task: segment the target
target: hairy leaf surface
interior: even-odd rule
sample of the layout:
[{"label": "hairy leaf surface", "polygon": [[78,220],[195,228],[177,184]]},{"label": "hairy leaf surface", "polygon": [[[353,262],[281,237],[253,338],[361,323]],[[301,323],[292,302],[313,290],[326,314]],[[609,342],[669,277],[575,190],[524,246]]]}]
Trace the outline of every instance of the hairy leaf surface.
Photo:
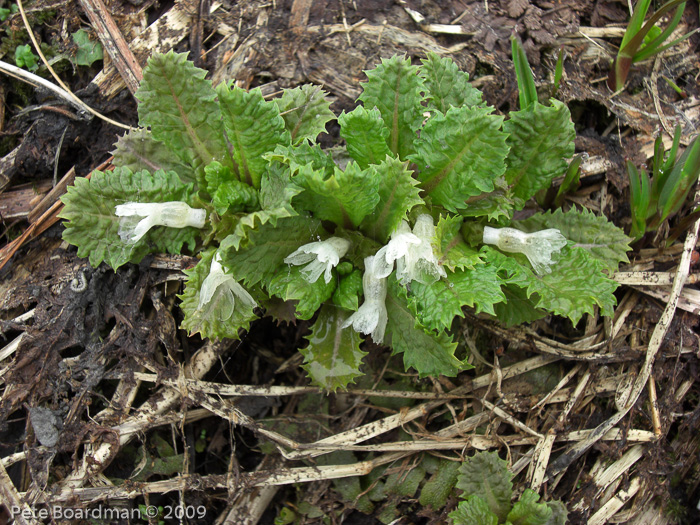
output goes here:
[{"label": "hairy leaf surface", "polygon": [[551,228],[559,229],[568,240],[575,242],[576,246],[587,250],[591,256],[600,262],[604,268],[613,271],[617,271],[620,263],[629,263],[626,253],[631,249],[629,244],[632,240],[619,228],[602,216],[598,216],[586,209],[580,210],[573,208],[566,212],[559,209],[534,215],[522,221],[513,222],[514,227],[530,232]]},{"label": "hairy leaf surface", "polygon": [[442,279],[430,285],[426,285],[418,282],[411,283],[411,293],[409,297],[409,304],[419,320],[426,327],[439,331],[450,328],[453,320],[456,316],[464,317],[462,308],[467,306],[476,308],[476,313],[483,312],[494,315],[494,304],[505,301],[505,296],[501,290],[501,282],[494,267],[480,263],[472,269],[460,270],[453,272],[448,272],[447,279]]},{"label": "hairy leaf surface", "polygon": [[154,138],[165,143],[182,161],[196,169],[201,168],[214,160],[218,160],[226,164],[230,163],[224,138],[221,120],[221,113],[211,81],[205,79],[206,71],[195,67],[192,62],[187,61],[187,54],[179,54],[171,51],[166,54],[155,54],[149,58],[147,66],[143,71],[143,80],[135,95],[141,103],[138,105],[139,123],[142,127],[150,127]]},{"label": "hairy leaf surface", "polygon": [[292,205],[292,199],[304,190],[291,181],[288,173],[278,166],[272,166],[262,175],[261,188],[259,194],[259,202],[261,209],[239,217],[235,225],[235,229],[228,239],[229,244],[237,248],[246,237],[249,231],[255,229],[257,225],[261,225],[270,222],[274,227],[277,223],[277,219],[298,215]]},{"label": "hairy leaf surface", "polygon": [[292,143],[297,144],[306,139],[314,141],[319,133],[325,132],[327,122],[336,119],[335,115],[330,109],[330,102],[327,98],[327,93],[319,86],[306,84],[299,87],[284,90],[282,97],[271,101],[276,104],[290,134]]},{"label": "hairy leaf surface", "polygon": [[190,202],[193,192],[192,184],[184,185],[176,173],[159,171],[152,174],[146,171],[133,173],[130,169],[120,167],[111,172],[93,172],[90,180],[83,178],[76,178],[74,186],[69,186],[61,200],[65,206],[58,216],[68,220],[63,236],[64,240],[78,247],[78,257],[89,257],[90,264],[96,268],[104,259],[114,270],[128,262],[139,262],[146,254],[164,252],[179,254],[184,243],[193,249],[198,230],[191,227],[179,229],[160,226],[153,227],[137,243],[127,244],[119,236],[120,218],[115,215],[115,207],[126,202],[158,202],[179,201]]},{"label": "hairy leaf surface", "polygon": [[382,115],[376,107],[368,111],[364,106],[359,106],[349,113],[342,112],[338,119],[341,137],[345,139],[348,154],[364,169],[373,164],[380,164],[391,152],[387,143],[389,131],[382,119]]},{"label": "hairy leaf surface", "polygon": [[477,496],[487,504],[490,511],[498,517],[498,523],[504,523],[511,507],[512,485],[511,479],[512,475],[507,468],[507,463],[499,458],[497,452],[481,452],[465,460],[459,470],[457,488],[463,490],[466,495]]},{"label": "hairy leaf surface", "polygon": [[[322,231],[320,221],[307,217],[297,216],[279,219],[275,225],[270,222],[261,225],[249,233],[245,240],[242,244],[238,237],[224,239],[220,249],[223,254],[223,264],[230,269],[235,278],[244,282],[248,287],[263,281],[267,284],[278,270],[286,272],[289,266],[282,261],[302,245],[315,241]],[[236,243],[240,243],[236,250]]]},{"label": "hairy leaf surface", "polygon": [[410,59],[395,56],[390,59],[382,59],[382,63],[372,70],[365,71],[368,81],[362,85],[363,92],[359,97],[365,107],[370,109],[376,107],[379,111],[386,126],[390,130],[387,144],[391,152],[396,155],[402,160],[406,160],[410,154],[414,152],[414,143],[417,137],[416,132],[421,127],[423,107],[423,79],[418,74],[418,67],[410,65]]},{"label": "hairy leaf surface", "polygon": [[552,179],[565,173],[568,166],[566,159],[574,155],[575,131],[567,105],[553,98],[549,107],[536,102],[523,110],[510,113],[510,119],[504,123],[504,130],[509,134],[507,142],[510,152],[506,160],[508,167],[505,175],[507,181],[512,187],[513,193],[518,202],[518,209],[539,190],[550,187]]},{"label": "hairy leaf surface", "polygon": [[387,241],[390,235],[398,226],[402,220],[407,218],[408,213],[414,206],[424,203],[419,195],[420,191],[416,181],[406,167],[406,163],[392,157],[388,156],[379,165],[369,167],[374,179],[378,181],[378,191],[379,201],[373,211],[364,220],[361,225],[361,229],[371,237],[381,242]]},{"label": "hairy leaf surface", "polygon": [[464,501],[460,501],[458,507],[448,515],[453,521],[453,525],[498,525],[499,521],[497,516],[490,510],[489,506],[481,497],[474,495],[469,495]]},{"label": "hairy leaf surface", "polygon": [[538,503],[540,496],[534,491],[530,489],[525,489],[519,500],[513,506],[507,517],[507,521],[515,525],[547,525],[552,517],[552,509],[544,503]]},{"label": "hairy leaf surface", "polygon": [[232,149],[234,167],[241,181],[260,189],[261,178],[269,162],[263,156],[274,151],[278,145],[285,145],[289,143],[289,136],[285,128],[285,123],[275,103],[265,101],[259,88],[248,92],[236,86],[230,89],[226,83],[220,83],[216,90],[223,118],[223,125]]},{"label": "hairy leaf surface", "polygon": [[494,181],[505,172],[505,158],[507,154],[506,135],[501,128],[503,121],[503,117],[491,114],[494,108],[472,107],[451,107],[446,114],[438,114],[429,119],[421,132],[421,136],[416,145],[417,154],[410,156],[410,160],[416,163],[420,172],[418,177],[421,182],[421,187],[432,199],[434,203],[441,205],[453,212],[469,207],[467,201],[470,197],[494,190]]},{"label": "hairy leaf surface", "polygon": [[153,172],[160,170],[167,171],[175,171],[184,183],[195,182],[195,176],[192,166],[184,163],[178,157],[164,142],[155,139],[149,130],[142,128],[138,128],[129,131],[119,138],[115,145],[115,150],[111,152],[114,157],[112,164],[117,167],[123,167],[128,168],[135,172],[146,170]]},{"label": "hairy leaf surface", "polygon": [[611,316],[617,301],[613,293],[619,285],[607,277],[601,272],[601,264],[582,248],[564,248],[559,258],[552,266],[552,273],[541,276],[535,275],[525,257],[519,254],[506,255],[489,247],[484,247],[481,252],[487,262],[495,266],[499,272],[504,272],[508,275],[504,280],[509,284],[518,286],[527,290],[527,297],[532,301],[534,306],[571,319],[575,325],[585,313],[593,314],[595,305],[600,307],[602,315]]},{"label": "hairy leaf surface", "polygon": [[355,163],[350,163],[343,172],[337,167],[331,177],[325,178],[321,172],[304,167],[293,180],[306,190],[294,199],[301,208],[310,211],[319,219],[331,221],[340,226],[348,229],[359,226],[363,219],[374,210],[380,199],[378,192],[380,181],[376,171],[369,169],[364,171]]},{"label": "hairy leaf surface", "polygon": [[465,242],[460,232],[463,222],[462,218],[458,216],[446,215],[441,215],[436,226],[436,237],[434,245],[435,253],[440,263],[447,268],[453,271],[457,269],[473,268],[476,265],[481,263],[480,257],[477,251]]},{"label": "hairy leaf surface", "polygon": [[308,346],[300,351],[305,359],[302,367],[307,371],[312,382],[329,391],[334,391],[340,388],[345,388],[358,377],[363,375],[360,371],[363,357],[368,354],[360,349],[361,338],[358,333],[351,329],[342,330],[342,325],[350,314],[342,309],[331,305],[323,305],[317,319],[313,325],[311,334],[306,337],[309,342]]},{"label": "hairy leaf surface", "polygon": [[445,332],[437,334],[429,333],[418,324],[408,304],[405,289],[399,285],[395,278],[390,276],[386,303],[388,317],[387,332],[391,339],[391,343],[394,353],[403,353],[403,358],[406,369],[413,367],[421,377],[441,374],[453,377],[457,375],[460,371],[470,366],[456,358],[454,354],[457,346]]},{"label": "hairy leaf surface", "polygon": [[427,91],[428,103],[428,109],[435,109],[444,114],[451,107],[474,106],[483,105],[483,98],[482,93],[471,85],[468,74],[459,70],[458,66],[450,58],[442,58],[434,53],[429,53],[427,59],[422,59],[423,64],[420,74],[424,78]]},{"label": "hairy leaf surface", "polygon": [[286,301],[291,300],[298,301],[295,306],[297,317],[304,320],[310,319],[323,303],[330,299],[336,287],[335,273],[333,279],[327,284],[322,276],[313,283],[309,283],[302,275],[303,266],[291,266],[286,269],[282,269],[272,278],[267,287],[269,292]]}]

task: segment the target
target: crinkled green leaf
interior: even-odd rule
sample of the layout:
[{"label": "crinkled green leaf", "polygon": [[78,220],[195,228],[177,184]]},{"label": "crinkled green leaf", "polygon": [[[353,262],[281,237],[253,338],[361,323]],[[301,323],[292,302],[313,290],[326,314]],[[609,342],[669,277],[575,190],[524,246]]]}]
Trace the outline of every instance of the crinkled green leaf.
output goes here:
[{"label": "crinkled green leaf", "polygon": [[468,74],[460,70],[451,58],[443,58],[431,52],[426,59],[422,59],[423,65],[420,72],[425,81],[425,87],[427,91],[428,109],[436,109],[445,114],[450,107],[474,106],[483,105],[482,93],[471,85]]},{"label": "crinkled green leaf", "polygon": [[374,174],[373,179],[379,181],[378,189],[379,201],[375,208],[364,220],[361,226],[362,230],[373,238],[381,242],[387,241],[393,231],[397,228],[401,221],[407,217],[407,213],[415,206],[424,203],[419,195],[421,190],[417,187],[417,181],[412,177],[411,172],[407,170],[406,163],[392,157],[388,156],[379,164],[368,169]]},{"label": "crinkled green leaf", "polygon": [[389,130],[384,123],[381,114],[376,107],[369,110],[362,106],[358,106],[350,113],[343,112],[338,118],[341,137],[345,139],[347,151],[352,158],[364,169],[373,164],[380,164],[391,152],[387,144],[387,139],[389,135]]},{"label": "crinkled green leaf", "polygon": [[575,242],[578,247],[585,249],[608,270],[617,271],[620,263],[629,263],[626,252],[630,250],[629,243],[633,240],[624,234],[623,230],[617,227],[603,216],[598,216],[586,209],[581,211],[573,208],[566,212],[559,209],[534,215],[522,221],[513,222],[513,227],[529,232],[553,228],[559,229],[568,240]]},{"label": "crinkled green leaf", "polygon": [[300,144],[295,146],[278,146],[274,152],[266,154],[265,158],[282,164],[288,166],[293,176],[297,175],[302,168],[315,170],[321,172],[325,178],[333,175],[336,166],[332,158],[326,150],[322,150],[319,144],[310,145],[306,140]]},{"label": "crinkled green leaf", "polygon": [[188,277],[183,295],[178,296],[182,301],[180,306],[185,315],[182,325],[191,334],[200,333],[202,338],[225,338],[238,339],[240,330],[248,330],[251,321],[257,318],[252,308],[234,299],[233,308],[227,295],[223,293],[222,286],[217,290],[209,303],[199,309],[200,294],[202,283],[209,274],[211,262],[217,250],[213,249],[204,253],[198,264],[191,270],[183,271]]},{"label": "crinkled green leaf", "polygon": [[506,160],[508,166],[505,176],[507,181],[512,187],[513,194],[518,201],[518,209],[522,208],[525,202],[538,191],[550,187],[552,179],[565,173],[568,165],[567,159],[574,154],[575,131],[567,105],[553,98],[550,106],[545,106],[536,102],[523,110],[510,113],[510,119],[504,123],[504,130],[509,134],[507,142],[510,152]]},{"label": "crinkled green leaf", "polygon": [[259,87],[249,92],[236,86],[230,87],[222,82],[216,89],[223,118],[223,125],[232,150],[234,167],[241,181],[260,189],[261,179],[269,161],[263,155],[273,152],[277,146],[289,144],[289,136],[285,128],[285,123],[275,103],[265,101]]},{"label": "crinkled green leaf", "polygon": [[471,367],[454,356],[457,344],[444,332],[438,334],[430,333],[418,324],[408,304],[405,289],[399,285],[394,277],[390,277],[386,302],[388,318],[387,333],[391,339],[391,345],[395,354],[403,353],[404,364],[406,369],[412,367],[418,372],[420,377],[433,376],[441,374],[454,377],[462,370]]},{"label": "crinkled green leaf", "polygon": [[153,227],[137,243],[127,244],[119,237],[120,218],[115,215],[115,207],[126,202],[158,202],[181,201],[189,203],[193,193],[193,186],[183,184],[176,173],[159,171],[152,174],[146,171],[133,173],[130,169],[121,167],[111,172],[93,172],[90,180],[83,178],[76,179],[74,186],[68,187],[67,192],[61,199],[65,206],[59,216],[68,220],[63,236],[65,241],[78,247],[78,257],[89,257],[90,264],[96,268],[104,259],[114,270],[128,262],[139,262],[146,254],[164,252],[179,254],[185,242],[192,250],[198,232],[196,228],[189,227],[180,229],[160,226]]},{"label": "crinkled green leaf", "polygon": [[293,300],[298,301],[295,307],[298,319],[309,320],[323,303],[330,299],[336,287],[336,276],[327,284],[322,276],[313,283],[309,283],[301,274],[303,266],[289,266],[286,270],[282,269],[273,277],[267,287],[270,293],[284,300]]},{"label": "crinkled green leaf", "polygon": [[531,279],[528,289],[528,295],[536,294],[540,298],[536,306],[562,316],[569,317],[575,325],[585,313],[594,314],[594,305],[600,306],[601,315],[612,316],[616,302],[614,292],[619,285],[602,273],[602,266],[585,249],[573,247],[569,249],[564,248],[561,258],[553,266],[552,273]]},{"label": "crinkled green leaf", "polygon": [[313,213],[316,218],[331,221],[338,225],[348,229],[358,226],[366,216],[374,210],[380,199],[378,192],[380,181],[378,172],[371,169],[363,170],[354,162],[349,164],[343,172],[338,167],[332,176],[325,178],[321,172],[305,167],[299,173],[293,180],[306,190],[296,197],[295,201],[300,207]]},{"label": "crinkled green leaf", "polygon": [[278,108],[284,120],[286,129],[290,132],[292,143],[297,144],[305,139],[314,142],[319,133],[326,131],[326,123],[336,118],[330,107],[330,101],[326,98],[327,94],[320,86],[307,84],[296,88],[284,90],[282,97],[272,101]]},{"label": "crinkled green leaf", "polygon": [[[276,225],[269,222],[261,225],[250,232],[243,243],[236,235],[225,238],[219,247],[223,255],[223,265],[230,269],[235,278],[244,282],[248,287],[263,281],[267,283],[278,271],[287,273],[289,266],[283,262],[285,258],[298,249],[301,245],[317,241],[317,237],[323,233],[320,221],[304,216],[291,217],[279,219]],[[236,243],[240,243],[237,250]]]},{"label": "crinkled green leaf", "polygon": [[369,81],[362,84],[363,92],[359,97],[365,107],[370,109],[376,107],[380,112],[383,120],[389,131],[387,143],[391,152],[404,161],[415,151],[414,146],[417,131],[421,126],[423,118],[423,79],[418,74],[418,67],[410,65],[410,59],[395,56],[390,59],[382,59],[382,63],[372,70],[365,71]]},{"label": "crinkled green leaf", "polygon": [[234,213],[256,209],[259,205],[258,198],[258,193],[253,187],[241,182],[233,172],[231,168],[215,161],[204,167],[207,190],[212,197],[212,203],[219,216],[227,212]]},{"label": "crinkled green leaf", "polygon": [[357,311],[359,303],[359,297],[363,294],[362,273],[360,270],[356,269],[349,274],[342,277],[332,297],[333,303],[352,312]]},{"label": "crinkled green leaf", "polygon": [[448,515],[452,520],[453,525],[498,525],[499,521],[497,516],[491,511],[488,505],[480,496],[470,495],[464,501],[460,501],[458,507]]},{"label": "crinkled green leaf", "polygon": [[541,276],[535,275],[525,257],[519,254],[505,255],[489,247],[484,247],[481,252],[488,263],[494,265],[499,272],[505,272],[509,274],[505,281],[526,289],[528,298],[533,302],[534,306],[571,319],[575,325],[585,313],[593,314],[595,305],[600,307],[601,315],[612,316],[616,300],[614,293],[619,284],[602,274],[602,265],[585,250],[577,247],[564,248],[557,261],[551,266],[552,272]]},{"label": "crinkled green leaf", "polygon": [[442,279],[430,285],[426,285],[416,281],[411,284],[411,293],[409,297],[409,304],[419,320],[426,327],[439,331],[450,328],[453,320],[456,316],[463,317],[462,307],[468,306],[476,308],[477,314],[481,311],[494,315],[494,304],[505,301],[505,296],[501,290],[501,282],[498,277],[496,269],[489,265],[481,264],[470,269],[447,272],[447,279]]},{"label": "crinkled green leaf", "polygon": [[195,176],[192,166],[183,163],[165,143],[155,139],[149,130],[142,128],[137,128],[129,131],[119,138],[115,145],[115,150],[111,152],[114,157],[112,162],[114,166],[128,168],[135,172],[143,170],[154,172],[159,170],[168,171],[175,171],[184,183],[195,182]]},{"label": "crinkled green leaf", "polygon": [[479,452],[465,460],[460,467],[458,479],[456,486],[469,496],[468,503],[474,495],[480,498],[487,504],[489,510],[498,517],[498,523],[503,523],[511,508],[512,484],[511,480],[512,475],[508,470],[506,461],[499,459],[497,452]]},{"label": "crinkled green leaf", "polygon": [[460,216],[446,215],[441,215],[435,228],[436,236],[434,247],[435,253],[441,265],[453,271],[457,269],[473,268],[476,265],[482,263],[477,251],[465,242],[460,232],[464,220]]},{"label": "crinkled green leaf", "polygon": [[513,506],[507,517],[507,521],[515,525],[546,525],[550,520],[553,513],[551,508],[544,503],[538,503],[540,497],[536,492],[530,489],[525,489],[519,500]]},{"label": "crinkled green leaf", "polygon": [[[298,215],[291,204],[293,197],[304,190],[291,181],[288,172],[280,166],[270,166],[262,176],[261,187],[259,194],[259,203],[262,209],[239,217],[235,224],[235,229],[228,239],[230,245],[238,247],[248,234],[249,231],[254,230],[257,226],[270,222],[274,227],[278,219]],[[250,186],[245,186],[254,192]]]},{"label": "crinkled green leaf", "polygon": [[435,511],[444,508],[448,498],[456,483],[459,469],[461,463],[444,459],[440,459],[438,469],[424,485],[421,490],[419,502],[422,506],[431,506]]},{"label": "crinkled green leaf", "polygon": [[489,220],[494,221],[511,218],[515,204],[513,197],[504,177],[499,177],[494,180],[495,189],[491,192],[468,198],[466,207],[459,212],[463,217],[485,217]]},{"label": "crinkled green leaf", "polygon": [[537,320],[546,316],[547,312],[535,307],[533,300],[528,298],[526,290],[517,286],[507,284],[501,287],[506,299],[505,301],[494,305],[495,315],[500,322],[508,326],[514,326],[520,324]]},{"label": "crinkled green leaf", "polygon": [[187,55],[171,52],[164,54],[159,53],[152,55],[143,71],[143,79],[139,88],[135,95],[140,102],[138,106],[139,124],[143,127],[150,127],[154,138],[166,144],[182,161],[196,169],[202,168],[214,160],[218,160],[226,164],[230,163],[224,138],[221,114],[211,82],[205,79],[207,72],[194,66],[192,62],[187,61]]},{"label": "crinkled green leaf", "polygon": [[350,314],[342,309],[332,305],[325,305],[321,308],[318,318],[312,326],[312,332],[305,338],[310,342],[306,348],[300,350],[305,359],[302,366],[310,376],[312,382],[329,391],[334,391],[339,388],[344,389],[359,376],[363,375],[359,370],[363,357],[368,354],[360,349],[361,338],[359,334],[351,329],[342,330],[342,325]]},{"label": "crinkled green leaf", "polygon": [[422,130],[420,139],[416,143],[417,154],[410,156],[410,160],[416,163],[420,171],[418,177],[421,182],[421,187],[432,199],[434,203],[441,205],[454,212],[468,207],[468,198],[494,190],[494,181],[505,172],[505,158],[508,152],[506,141],[507,135],[502,129],[503,117],[491,114],[494,108],[476,107],[450,107],[446,114],[437,114],[430,118]]}]

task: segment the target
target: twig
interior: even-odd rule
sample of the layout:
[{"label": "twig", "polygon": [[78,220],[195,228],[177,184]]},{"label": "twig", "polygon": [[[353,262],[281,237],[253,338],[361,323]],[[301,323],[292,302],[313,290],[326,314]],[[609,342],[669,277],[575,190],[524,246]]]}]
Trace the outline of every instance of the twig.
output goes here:
[{"label": "twig", "polygon": [[143,77],[141,66],[135,58],[122,34],[111,15],[101,0],[80,0],[81,5],[97,32],[104,47],[132,95],[135,94]]},{"label": "twig", "polygon": [[[681,258],[670,294],[669,301],[662,315],[653,332],[648,345],[645,362],[641,371],[632,387],[630,395],[625,404],[617,413],[594,429],[590,437],[573,446],[553,462],[548,472],[550,478],[558,474],[567,468],[625,416],[634,405],[647,383],[656,356],[673,319],[678,301],[689,272],[691,255],[697,242],[700,221],[699,219],[688,233]],[[696,201],[700,196],[700,190],[695,195]]]}]

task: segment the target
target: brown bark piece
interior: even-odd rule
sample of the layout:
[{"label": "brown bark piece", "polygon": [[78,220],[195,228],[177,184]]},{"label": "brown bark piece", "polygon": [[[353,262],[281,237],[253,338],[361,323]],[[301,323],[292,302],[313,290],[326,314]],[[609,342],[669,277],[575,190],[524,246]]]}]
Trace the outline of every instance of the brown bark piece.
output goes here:
[{"label": "brown bark piece", "polygon": [[130,92],[134,95],[142,79],[142,70],[140,65],[133,54],[111,15],[101,0],[79,0],[82,6],[98,35],[100,40]]},{"label": "brown bark piece", "polygon": [[[170,50],[181,41],[188,36],[191,26],[193,13],[197,12],[198,1],[194,0],[178,0],[169,11],[152,24],[137,38],[130,43],[130,49],[140,64],[145,64],[147,59],[155,52],[166,52]],[[92,84],[97,85],[102,95],[107,98],[113,98],[124,86],[123,79],[113,67],[106,67],[93,79]]]}]

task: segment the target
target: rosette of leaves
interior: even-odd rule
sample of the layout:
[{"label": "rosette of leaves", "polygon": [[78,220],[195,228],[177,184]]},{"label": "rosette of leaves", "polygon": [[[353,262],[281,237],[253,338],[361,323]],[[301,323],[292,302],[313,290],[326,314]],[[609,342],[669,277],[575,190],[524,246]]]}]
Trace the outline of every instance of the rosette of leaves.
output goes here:
[{"label": "rosette of leaves", "polygon": [[508,470],[506,461],[499,459],[497,452],[480,452],[463,462],[459,469],[456,487],[463,491],[462,498],[456,510],[448,514],[454,525],[526,525],[565,525],[567,517],[567,509],[561,501],[540,502],[539,494],[527,488],[516,503],[510,503],[513,496],[512,474]]},{"label": "rosette of leaves", "polygon": [[[314,85],[286,90],[280,98],[266,101],[258,89],[248,92],[229,83],[213,87],[202,70],[195,68],[182,54],[171,53],[151,57],[137,95],[140,127],[117,141],[113,171],[78,183],[65,197],[66,239],[95,265],[104,260],[114,268],[158,251],[179,252],[183,247],[206,254],[189,276],[183,297],[184,327],[205,337],[236,337],[254,320],[255,312],[238,312],[223,323],[207,321],[197,297],[215,251],[227,273],[255,297],[259,315],[272,298],[293,302],[297,318],[314,320],[304,353],[304,366],[312,381],[330,390],[345,387],[362,373],[362,337],[342,325],[362,303],[364,260],[386,244],[402,220],[412,222],[418,214],[432,214],[436,233],[431,246],[447,276],[431,284],[412,283],[406,288],[390,274],[386,299],[387,321],[385,342],[421,375],[454,375],[468,367],[450,330],[465,307],[515,323],[553,312],[575,322],[598,306],[605,315],[612,312],[615,284],[603,274],[624,259],[628,239],[603,218],[574,210],[565,213],[538,214],[514,226],[523,229],[559,227],[570,240],[549,276],[536,276],[524,258],[467,242],[468,233],[490,225],[511,226],[513,212],[567,169],[567,160],[573,153],[574,130],[567,107],[553,99],[547,106],[535,102],[505,117],[497,115],[451,60],[431,55],[419,67],[402,57],[387,59],[368,73],[358,107],[337,117],[344,145],[324,151],[316,140],[333,116],[326,93]],[[191,206],[208,210],[204,229],[171,230],[160,225],[133,246],[118,238],[114,205],[124,202],[159,202],[185,199]],[[307,282],[301,268],[284,263],[285,258],[306,244],[334,237],[346,238],[351,245],[340,264],[332,270],[332,279]]]}]

